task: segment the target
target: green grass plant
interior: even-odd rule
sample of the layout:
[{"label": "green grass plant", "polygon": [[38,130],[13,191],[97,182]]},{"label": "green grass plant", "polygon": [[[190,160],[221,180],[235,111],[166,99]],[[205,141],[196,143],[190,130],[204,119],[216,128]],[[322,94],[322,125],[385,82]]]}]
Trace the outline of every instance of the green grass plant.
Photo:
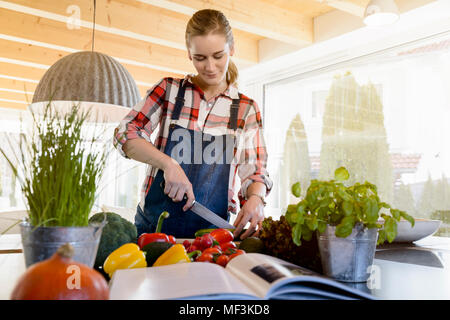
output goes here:
[{"label": "green grass plant", "polygon": [[29,135],[21,134],[18,143],[14,144],[10,141],[11,149],[18,151],[8,155],[0,145],[0,152],[6,159],[13,171],[19,182],[28,207],[28,221],[33,226],[87,226],[89,216],[96,198],[96,191],[105,167],[109,152],[101,140],[102,135],[100,123],[92,124],[87,122],[91,112],[81,110],[79,105],[73,105],[72,109],[66,112],[58,111],[51,101],[42,108],[41,112],[37,112],[30,107],[32,118],[32,131]]}]

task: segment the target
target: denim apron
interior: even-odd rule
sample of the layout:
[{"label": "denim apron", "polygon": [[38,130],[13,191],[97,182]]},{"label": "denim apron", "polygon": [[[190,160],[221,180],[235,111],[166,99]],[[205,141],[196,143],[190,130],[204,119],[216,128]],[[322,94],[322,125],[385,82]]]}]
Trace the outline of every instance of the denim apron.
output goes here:
[{"label": "denim apron", "polygon": [[[230,164],[234,156],[235,134],[228,134],[216,136],[207,134],[200,131],[190,130],[172,123],[169,129],[169,133],[164,153],[178,162],[192,185],[196,201],[200,203],[229,222],[228,201],[228,191],[230,171]],[[196,231],[203,228],[212,228],[217,227],[189,210],[184,213],[183,208],[185,201],[175,202],[165,194],[162,185],[165,173],[159,169],[145,198],[144,212],[138,204],[135,222],[138,234],[155,232],[158,219],[162,211],[168,211],[170,216],[164,220],[161,232],[180,238],[193,238]],[[171,120],[178,120],[184,104],[185,84],[182,79]],[[233,99],[230,110],[230,115],[228,127],[236,132],[237,126],[237,114],[240,99]]]}]

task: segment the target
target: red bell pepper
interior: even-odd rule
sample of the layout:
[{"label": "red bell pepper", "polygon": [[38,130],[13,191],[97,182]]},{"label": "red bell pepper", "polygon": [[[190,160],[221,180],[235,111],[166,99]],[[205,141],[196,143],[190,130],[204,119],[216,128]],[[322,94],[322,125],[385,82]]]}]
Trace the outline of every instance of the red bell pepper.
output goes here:
[{"label": "red bell pepper", "polygon": [[152,242],[169,242],[175,244],[176,240],[174,236],[170,235],[166,235],[165,233],[161,233],[162,226],[163,220],[169,217],[169,213],[167,211],[163,211],[159,217],[155,233],[144,233],[140,235],[137,242],[138,245],[141,249],[142,250],[144,246]]},{"label": "red bell pepper", "polygon": [[168,238],[169,238],[169,242],[173,244],[176,244],[176,239],[173,235],[169,235]]}]

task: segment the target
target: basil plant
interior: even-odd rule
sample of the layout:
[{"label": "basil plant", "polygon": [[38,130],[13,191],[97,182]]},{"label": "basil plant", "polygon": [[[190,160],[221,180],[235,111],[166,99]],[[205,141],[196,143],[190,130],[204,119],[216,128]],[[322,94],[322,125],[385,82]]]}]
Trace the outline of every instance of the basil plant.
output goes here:
[{"label": "basil plant", "polygon": [[[345,186],[344,181],[348,180],[349,174],[346,168],[342,167],[335,170],[335,179],[327,181],[312,180],[305,197],[300,202],[288,206],[285,216],[292,228],[292,237],[295,244],[300,246],[302,239],[307,241],[311,240],[313,232],[317,231],[321,233],[325,231],[327,225],[336,226],[335,232],[336,236],[345,238],[351,234],[353,229],[357,223],[361,223],[367,228],[379,228],[378,245],[386,241],[393,242],[397,234],[397,223],[402,218],[410,222],[414,226],[414,218],[403,211],[392,208],[389,204],[382,202],[378,196],[376,186],[368,182]],[[300,183],[298,182],[293,185],[291,190],[294,196],[300,197],[301,191]]]}]

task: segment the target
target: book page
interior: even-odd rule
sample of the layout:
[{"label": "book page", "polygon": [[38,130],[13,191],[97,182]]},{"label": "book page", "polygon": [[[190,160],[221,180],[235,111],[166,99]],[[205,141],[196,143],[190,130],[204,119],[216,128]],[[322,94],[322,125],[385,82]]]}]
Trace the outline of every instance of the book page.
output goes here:
[{"label": "book page", "polygon": [[110,282],[110,299],[114,300],[119,299],[141,300],[172,299],[179,299],[193,297],[206,299],[208,298],[219,299],[225,297],[229,299],[241,298],[252,299],[256,298],[251,290],[237,280],[234,276],[230,274],[221,266],[214,264],[202,262],[191,262],[164,266],[121,270],[117,270],[114,274]]},{"label": "book page", "polygon": [[257,296],[262,298],[291,299],[307,298],[315,297],[336,299],[359,298],[373,298],[370,294],[357,290],[309,270],[272,256],[256,253],[248,253],[237,257],[228,263],[226,269],[235,276],[248,287],[255,292]]},{"label": "book page", "polygon": [[313,272],[274,257],[262,254],[254,253],[248,253],[237,257],[228,263],[226,269],[235,276],[254,292],[258,297],[265,298],[271,288],[276,282],[281,281],[286,278],[291,278],[301,276],[311,276],[318,275]]}]

